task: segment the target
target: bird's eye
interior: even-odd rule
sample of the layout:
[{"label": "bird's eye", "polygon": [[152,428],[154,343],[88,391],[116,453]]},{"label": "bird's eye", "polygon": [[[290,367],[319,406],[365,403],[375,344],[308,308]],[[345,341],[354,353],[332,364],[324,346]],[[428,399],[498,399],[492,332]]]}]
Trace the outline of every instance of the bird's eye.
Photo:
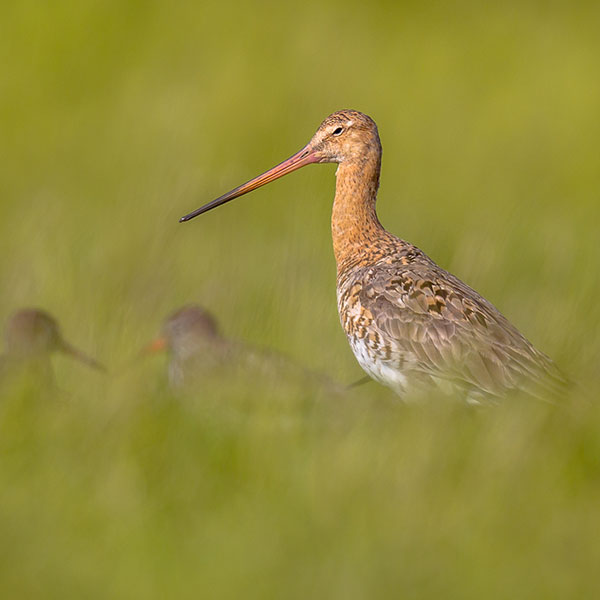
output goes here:
[{"label": "bird's eye", "polygon": [[333,131],[333,135],[336,136],[337,136],[341,135],[344,130],[343,127],[338,127]]}]

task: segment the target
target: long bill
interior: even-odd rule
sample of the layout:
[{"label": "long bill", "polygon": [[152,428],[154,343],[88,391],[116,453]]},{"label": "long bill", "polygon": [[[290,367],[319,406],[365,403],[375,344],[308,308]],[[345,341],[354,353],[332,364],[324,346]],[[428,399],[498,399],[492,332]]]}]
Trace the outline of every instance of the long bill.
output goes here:
[{"label": "long bill", "polygon": [[100,371],[105,372],[107,371],[106,367],[102,364],[87,355],[78,349],[63,340],[60,345],[60,351],[85,364]]},{"label": "long bill", "polygon": [[247,182],[181,218],[180,222],[188,221],[199,215],[211,210],[277,179],[302,167],[309,164],[315,163],[320,161],[318,154],[307,145],[300,151],[281,163],[266,172]]}]

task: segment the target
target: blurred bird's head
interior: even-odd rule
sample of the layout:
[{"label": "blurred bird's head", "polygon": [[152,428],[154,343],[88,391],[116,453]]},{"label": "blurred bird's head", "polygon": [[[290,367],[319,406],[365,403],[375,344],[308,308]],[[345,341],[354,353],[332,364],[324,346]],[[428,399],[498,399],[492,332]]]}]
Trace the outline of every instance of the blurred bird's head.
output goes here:
[{"label": "blurred bird's head", "polygon": [[22,309],[13,314],[9,319],[5,328],[5,339],[7,355],[16,359],[29,360],[48,357],[54,352],[61,352],[97,369],[104,370],[103,366],[66,342],[63,338],[57,321],[47,312],[37,309]]},{"label": "blurred bird's head", "polygon": [[13,314],[9,319],[5,328],[5,342],[8,355],[18,358],[30,358],[43,355],[47,355],[61,348],[62,340],[58,324],[54,318],[46,312],[35,309],[23,309]]},{"label": "blurred bird's head", "polygon": [[196,354],[209,347],[220,337],[216,321],[210,313],[198,305],[188,305],[177,310],[165,319],[160,336],[147,347],[147,351],[154,352],[165,350],[183,359]]}]

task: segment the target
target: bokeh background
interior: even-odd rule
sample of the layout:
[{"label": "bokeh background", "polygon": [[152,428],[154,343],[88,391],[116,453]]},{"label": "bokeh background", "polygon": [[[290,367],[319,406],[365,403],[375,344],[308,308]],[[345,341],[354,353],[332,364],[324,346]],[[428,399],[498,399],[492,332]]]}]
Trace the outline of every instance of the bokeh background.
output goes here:
[{"label": "bokeh background", "polygon": [[[590,598],[598,595],[600,511],[599,309],[600,137],[600,6],[594,2],[262,2],[23,1],[2,3],[0,22],[0,319],[23,306],[42,306],[60,319],[66,338],[108,363],[114,375],[105,378],[59,355],[53,360],[63,398],[49,403],[16,391],[0,403],[0,594],[5,598],[156,598],[161,597],[334,598]],[[553,357],[578,385],[576,411],[515,401],[487,411],[445,406],[403,407],[391,392],[372,382],[339,398],[247,374],[233,380],[211,380],[176,398],[165,386],[163,356],[121,369],[158,331],[163,316],[186,302],[199,302],[214,312],[227,335],[275,349],[346,384],[362,376],[339,325],[335,302],[335,271],[329,228],[335,166],[312,166],[185,225],[178,218],[289,156],[306,143],[324,116],[343,107],[370,113],[379,126],[384,152],[378,211],[386,228],[415,244],[491,300],[539,348]]]}]

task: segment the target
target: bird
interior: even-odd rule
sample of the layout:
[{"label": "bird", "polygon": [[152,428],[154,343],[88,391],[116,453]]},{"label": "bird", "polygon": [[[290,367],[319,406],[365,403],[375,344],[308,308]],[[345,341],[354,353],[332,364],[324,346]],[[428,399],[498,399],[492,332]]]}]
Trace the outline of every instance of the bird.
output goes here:
[{"label": "bird", "polygon": [[304,166],[317,163],[337,163],[335,195],[332,209],[331,226],[334,254],[337,267],[337,303],[341,323],[355,357],[367,375],[390,388],[406,401],[423,393],[439,392],[461,398],[470,403],[496,402],[511,394],[522,392],[545,401],[563,393],[568,382],[552,360],[533,346],[492,304],[468,285],[438,265],[419,248],[387,231],[380,222],[376,212],[376,202],[380,177],[382,149],[377,126],[372,117],[355,110],[340,110],[325,118],[308,144],[282,163],[181,218],[179,222],[185,222]]},{"label": "bird", "polygon": [[25,308],[17,311],[10,316],[6,323],[4,331],[5,345],[5,352],[0,358],[0,377],[3,381],[14,378],[24,378],[29,382],[50,390],[56,388],[56,384],[51,363],[51,355],[56,352],[62,353],[100,371],[106,370],[103,365],[74,347],[63,338],[60,328],[56,319],[46,311],[35,308]]},{"label": "bird", "polygon": [[261,377],[270,381],[295,380],[314,388],[322,388],[329,391],[337,391],[342,388],[326,375],[308,369],[289,358],[272,350],[251,345],[239,340],[230,338],[222,334],[216,319],[206,308],[196,304],[187,304],[175,310],[164,319],[160,335],[142,350],[142,355],[165,351],[168,355],[167,377],[170,387],[175,390],[185,388],[214,375],[231,378],[244,372],[251,377]]}]

